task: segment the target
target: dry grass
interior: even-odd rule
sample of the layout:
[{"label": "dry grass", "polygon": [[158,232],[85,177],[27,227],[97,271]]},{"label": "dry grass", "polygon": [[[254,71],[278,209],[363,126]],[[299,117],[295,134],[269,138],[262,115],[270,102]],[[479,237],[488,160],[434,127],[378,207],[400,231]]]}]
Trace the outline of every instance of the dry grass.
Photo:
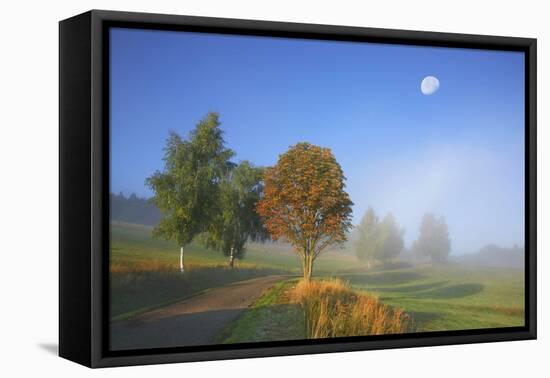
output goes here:
[{"label": "dry grass", "polygon": [[[130,273],[153,272],[168,272],[179,271],[179,263],[175,258],[174,261],[169,262],[161,260],[138,260],[130,261],[116,260],[110,262],[110,273]],[[227,264],[214,261],[192,261],[184,263],[186,271],[191,271],[208,268],[230,269]],[[248,269],[260,269],[257,265],[248,263],[238,262],[235,268]]]},{"label": "dry grass", "polygon": [[114,261],[110,263],[110,273],[122,273],[145,272],[154,272],[175,270],[179,268],[176,264],[159,261],[152,260],[148,261],[145,260],[141,261]]},{"label": "dry grass", "polygon": [[340,280],[334,279],[321,281],[299,281],[294,290],[294,300],[302,306],[305,314],[306,335],[310,338],[322,338],[403,333],[410,331],[410,317],[401,309],[395,309],[380,302],[377,298],[356,292],[347,284]]},{"label": "dry grass", "polygon": [[523,316],[525,313],[525,309],[522,307],[511,307],[497,306],[493,306],[491,310],[508,315],[517,316]]}]

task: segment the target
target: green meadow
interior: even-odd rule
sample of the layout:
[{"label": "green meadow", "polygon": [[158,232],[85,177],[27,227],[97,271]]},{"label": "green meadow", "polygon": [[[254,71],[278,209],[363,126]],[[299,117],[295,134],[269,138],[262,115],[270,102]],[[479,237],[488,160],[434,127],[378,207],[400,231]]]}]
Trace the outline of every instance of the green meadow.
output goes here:
[{"label": "green meadow", "polygon": [[[393,307],[403,309],[411,317],[411,332],[422,332],[460,330],[524,326],[524,283],[522,271],[495,269],[473,269],[469,267],[457,265],[406,268],[375,272],[353,273],[339,273],[335,277],[347,282],[358,292],[377,297],[380,301]],[[254,341],[268,341],[302,339],[306,336],[303,326],[303,315],[298,305],[289,302],[289,293],[298,280],[292,279],[278,285],[259,299],[243,317],[229,327],[220,338],[220,342],[231,343]],[[323,280],[328,277],[316,277]]]},{"label": "green meadow", "polygon": [[[150,271],[155,269],[168,270],[179,270],[179,249],[175,243],[159,239],[153,239],[151,235],[153,227],[119,222],[111,222],[111,271],[138,270]],[[244,259],[235,263],[239,269],[276,269],[291,273],[302,274],[298,259],[288,246],[271,243],[259,244],[250,243],[247,247],[247,251]],[[192,270],[198,268],[227,266],[227,259],[221,253],[209,250],[199,243],[194,242],[185,247],[185,262],[188,269]],[[354,268],[363,265],[356,260],[354,255],[342,253],[342,251],[328,251],[326,255],[319,259],[316,265],[316,271],[323,274],[333,274],[342,270]]]},{"label": "green meadow", "polygon": [[[178,248],[173,243],[151,238],[151,227],[117,222],[113,222],[111,228],[111,319],[129,318],[148,309],[159,307],[231,283],[257,277],[276,274],[285,274],[297,276],[277,285],[261,297],[219,337],[219,342],[234,342],[279,340],[303,337],[302,319],[298,307],[290,303],[289,290],[300,274],[299,261],[287,246],[270,243],[249,245],[245,258],[232,269],[227,267],[227,259],[221,254],[207,249],[198,243],[193,243],[186,247],[185,258],[188,271],[182,275],[178,270]],[[405,263],[395,263],[389,268],[368,269],[352,255],[343,251],[329,251],[317,260],[314,270],[314,279],[337,278],[349,283],[353,289],[377,297],[381,302],[404,310],[411,318],[415,332],[522,326],[524,321],[524,276],[522,270],[471,267],[452,264],[413,266]]]},{"label": "green meadow", "polygon": [[[212,251],[195,242],[185,248],[185,263],[188,271],[183,276],[179,271],[179,249],[174,243],[151,238],[152,227],[112,221],[111,228],[110,268],[111,272],[111,317],[115,319],[126,318],[143,311],[180,300],[212,288],[247,279],[274,274],[300,275],[301,271],[298,259],[288,247],[270,243],[248,245],[245,259],[237,262],[234,269],[227,268],[227,258],[220,253]],[[330,251],[323,259],[319,260],[318,271],[328,275],[358,265],[353,255],[346,255],[338,251]]]},{"label": "green meadow", "polygon": [[417,331],[435,331],[520,326],[524,325],[524,276],[523,271],[473,267],[449,264],[440,266],[428,266],[360,274],[348,274],[340,275],[340,279],[347,280],[355,288],[376,296],[383,302],[393,306],[402,308],[412,316],[413,324]]}]

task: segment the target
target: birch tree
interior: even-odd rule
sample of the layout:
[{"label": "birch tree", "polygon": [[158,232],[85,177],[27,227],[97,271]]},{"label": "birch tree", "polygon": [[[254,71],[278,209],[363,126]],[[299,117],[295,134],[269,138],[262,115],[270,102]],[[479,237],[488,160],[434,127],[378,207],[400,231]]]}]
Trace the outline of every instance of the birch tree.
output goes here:
[{"label": "birch tree", "polygon": [[226,149],[218,113],[208,113],[189,134],[188,138],[184,139],[174,131],[170,133],[164,149],[164,169],[156,172],[146,180],[146,184],[153,190],[154,194],[152,201],[160,210],[162,217],[161,221],[153,231],[153,236],[177,242],[180,250],[179,266],[182,274],[185,270],[184,249],[198,234],[205,231],[209,223],[215,215],[215,206],[219,191],[220,182],[230,168],[231,164],[229,160],[235,154],[230,149]]},{"label": "birch tree", "polygon": [[220,183],[220,192],[216,216],[210,224],[204,238],[207,247],[220,251],[229,258],[228,266],[233,269],[235,260],[244,258],[248,241],[259,242],[264,241],[269,237],[260,218],[255,209],[263,191],[262,178],[263,172],[262,168],[255,167],[247,161],[243,161],[228,173],[227,177]]}]

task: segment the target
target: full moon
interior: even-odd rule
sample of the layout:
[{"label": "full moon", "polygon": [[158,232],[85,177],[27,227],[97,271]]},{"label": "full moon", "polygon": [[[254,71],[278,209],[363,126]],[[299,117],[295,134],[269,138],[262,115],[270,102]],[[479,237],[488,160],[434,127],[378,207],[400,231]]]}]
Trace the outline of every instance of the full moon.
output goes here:
[{"label": "full moon", "polygon": [[421,85],[421,92],[425,95],[431,95],[438,91],[440,84],[439,79],[433,76],[427,76],[422,80]]}]

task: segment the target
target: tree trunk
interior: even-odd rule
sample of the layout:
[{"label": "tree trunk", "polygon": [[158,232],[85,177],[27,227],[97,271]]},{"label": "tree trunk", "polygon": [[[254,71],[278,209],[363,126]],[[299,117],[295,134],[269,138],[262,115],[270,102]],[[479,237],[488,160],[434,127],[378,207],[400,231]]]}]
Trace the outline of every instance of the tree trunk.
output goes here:
[{"label": "tree trunk", "polygon": [[306,280],[307,272],[307,268],[306,257],[305,254],[302,258],[302,267],[303,275],[303,279]]},{"label": "tree trunk", "polygon": [[181,246],[180,251],[180,272],[183,273],[185,272],[184,261],[184,248],[185,247]]},{"label": "tree trunk", "polygon": [[310,256],[308,260],[308,274],[306,278],[309,281],[311,281],[313,266],[313,256]]},{"label": "tree trunk", "polygon": [[312,273],[312,269],[313,261],[312,256],[305,254],[303,260],[303,270],[304,280],[308,281],[308,283],[311,279]]},{"label": "tree trunk", "polygon": [[235,257],[234,252],[234,247],[231,247],[230,257],[229,262],[229,267],[232,268],[234,267],[234,261]]}]

